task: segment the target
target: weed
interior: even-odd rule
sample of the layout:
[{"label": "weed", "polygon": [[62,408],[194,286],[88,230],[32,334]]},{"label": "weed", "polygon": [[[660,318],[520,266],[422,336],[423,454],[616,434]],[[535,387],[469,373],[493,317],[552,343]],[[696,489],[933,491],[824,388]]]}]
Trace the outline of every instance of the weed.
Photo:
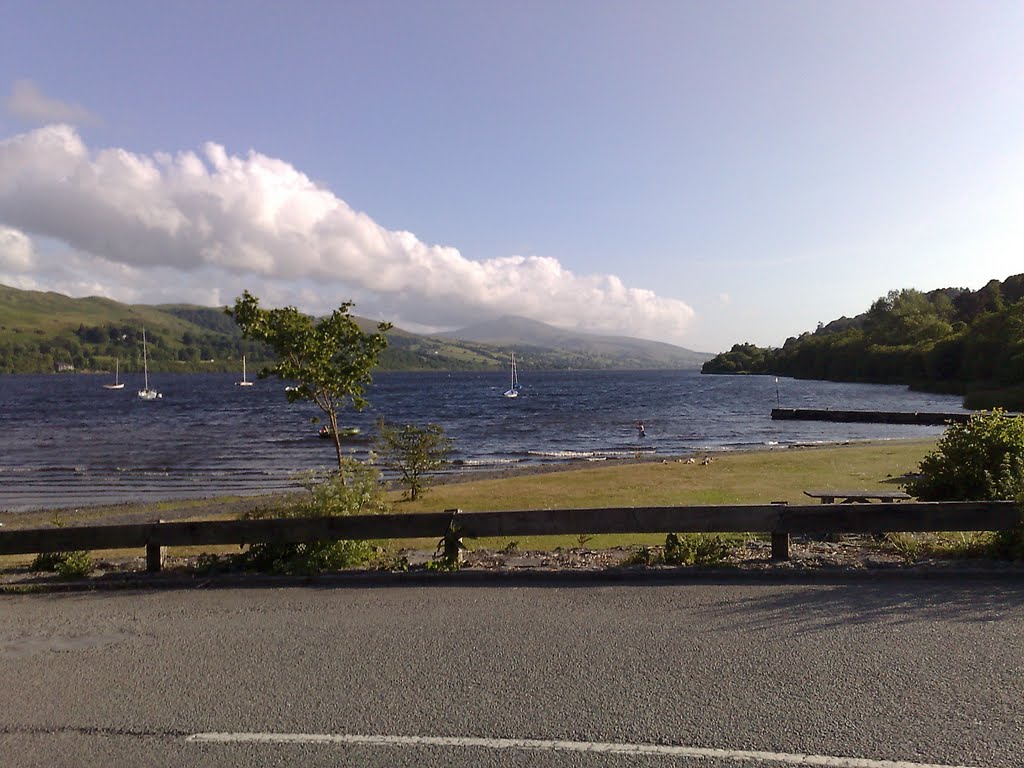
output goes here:
[{"label": "weed", "polygon": [[396,555],[388,559],[382,560],[377,568],[380,570],[394,572],[408,572],[410,569],[410,564],[407,556],[402,555],[400,556]]},{"label": "weed", "polygon": [[624,559],[621,563],[622,566],[650,566],[659,564],[662,560],[661,554],[656,550],[646,546],[642,546]]},{"label": "weed", "polygon": [[885,533],[885,542],[902,558],[905,563],[911,563],[919,561],[925,553],[928,548],[925,542],[919,537],[911,533],[897,532]]},{"label": "weed", "polygon": [[57,552],[41,553],[36,556],[30,567],[31,571],[43,572],[54,572],[63,578],[81,578],[88,575],[93,569],[93,561],[88,551],[74,551],[72,552]]},{"label": "weed", "polygon": [[427,562],[427,568],[431,570],[456,571],[461,568],[463,561],[463,553],[466,547],[462,540],[459,527],[455,522],[454,514],[444,535],[438,542],[433,561]]},{"label": "weed", "polygon": [[666,564],[675,565],[699,565],[703,566],[720,565],[733,552],[733,545],[718,535],[696,534],[687,534],[679,535],[671,532],[666,538],[663,559]]},{"label": "weed", "polygon": [[1024,520],[1012,529],[995,533],[990,543],[990,551],[992,556],[1000,559],[1013,560],[1024,560]]}]

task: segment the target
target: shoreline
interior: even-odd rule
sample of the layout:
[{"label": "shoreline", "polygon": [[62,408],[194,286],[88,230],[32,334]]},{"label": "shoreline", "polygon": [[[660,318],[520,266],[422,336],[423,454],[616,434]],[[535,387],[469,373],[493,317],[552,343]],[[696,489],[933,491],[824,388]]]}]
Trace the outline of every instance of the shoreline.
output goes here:
[{"label": "shoreline", "polygon": [[[236,516],[260,507],[275,507],[306,492],[298,488],[293,491],[244,494],[215,494],[139,501],[127,500],[121,502],[38,507],[17,511],[0,509],[0,525],[8,527],[27,527],[53,524],[55,519],[64,524],[119,524],[161,519],[166,521],[231,515]],[[573,472],[592,472],[629,466],[684,464],[692,458],[698,461],[704,456],[720,460],[730,457],[771,454],[816,453],[856,448],[903,446],[925,448],[934,444],[937,438],[910,437],[844,441],[835,443],[801,443],[789,445],[767,445],[726,451],[706,450],[672,456],[653,454],[633,457],[610,458],[599,460],[573,459],[557,462],[520,463],[491,468],[455,469],[432,475],[430,486],[434,488],[465,485],[472,483],[522,479]],[[387,489],[396,493],[397,488],[393,481]]]}]

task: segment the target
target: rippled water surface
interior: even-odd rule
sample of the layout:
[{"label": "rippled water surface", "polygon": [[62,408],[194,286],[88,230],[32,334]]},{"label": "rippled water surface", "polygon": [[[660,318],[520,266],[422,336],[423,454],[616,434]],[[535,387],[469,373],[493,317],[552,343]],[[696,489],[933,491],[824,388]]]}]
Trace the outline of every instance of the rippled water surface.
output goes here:
[{"label": "rippled water surface", "polygon": [[[776,445],[937,435],[942,427],[771,421],[769,412],[777,403],[784,407],[946,412],[963,410],[957,397],[911,392],[904,387],[789,380],[746,376],[702,376],[695,372],[521,372],[522,392],[515,400],[501,397],[508,380],[500,373],[379,373],[368,395],[372,405],[362,413],[345,412],[342,423],[362,427],[362,436],[349,444],[355,453],[365,453],[377,417],[403,423],[440,423],[454,440],[456,467],[464,470],[522,463],[599,460],[644,451],[662,455]],[[235,493],[250,493],[291,488],[295,472],[329,466],[334,459],[333,442],[316,437],[319,410],[309,403],[287,404],[281,381],[264,379],[247,388],[234,386],[237,376],[226,374],[160,374],[150,378],[165,397],[148,403],[135,397],[141,382],[129,379],[124,391],[103,390],[104,377],[86,375],[0,376],[0,510]],[[636,421],[645,424],[646,438],[638,438]]]}]

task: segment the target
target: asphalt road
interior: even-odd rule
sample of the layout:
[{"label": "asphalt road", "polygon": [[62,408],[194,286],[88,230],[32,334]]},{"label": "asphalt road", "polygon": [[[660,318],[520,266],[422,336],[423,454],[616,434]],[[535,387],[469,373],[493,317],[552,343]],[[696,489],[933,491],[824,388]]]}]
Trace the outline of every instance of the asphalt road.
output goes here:
[{"label": "asphalt road", "polygon": [[[761,582],[468,582],[454,586],[379,585],[187,590],[0,596],[0,766],[57,766],[784,766],[810,754],[809,763],[854,768],[885,768],[884,761],[990,768],[1024,765],[1024,583],[1012,580],[928,580],[900,576],[804,584]],[[401,737],[431,737],[428,744]]]}]

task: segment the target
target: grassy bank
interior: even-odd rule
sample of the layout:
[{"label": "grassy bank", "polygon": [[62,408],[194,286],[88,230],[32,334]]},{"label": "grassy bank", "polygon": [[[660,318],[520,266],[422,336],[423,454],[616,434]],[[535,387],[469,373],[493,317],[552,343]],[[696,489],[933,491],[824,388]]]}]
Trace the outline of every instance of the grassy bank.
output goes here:
[{"label": "grassy bank", "polygon": [[840,446],[811,447],[714,454],[710,464],[689,464],[675,460],[634,462],[610,466],[595,464],[582,469],[536,474],[513,474],[509,477],[438,485],[419,501],[396,503],[396,511],[435,511],[439,509],[487,510],[707,504],[761,503],[775,501],[808,503],[802,491],[814,488],[867,489],[897,489],[899,476],[915,470],[920,459],[934,446],[934,439],[845,444]]},{"label": "grassy bank", "polygon": [[[456,508],[465,511],[760,503],[784,500],[792,504],[812,503],[803,491],[814,489],[900,490],[899,477],[915,470],[922,457],[934,447],[935,440],[890,441],[715,454],[710,464],[689,464],[679,461],[643,461],[607,466],[600,464],[581,469],[535,474],[513,474],[508,477],[438,485],[417,502],[396,502],[393,509],[398,512],[434,511]],[[587,543],[592,548],[658,543],[664,536],[596,536]],[[519,547],[537,549],[579,545],[575,537],[525,537],[518,540]],[[484,541],[482,546],[501,547],[504,542]]]}]

